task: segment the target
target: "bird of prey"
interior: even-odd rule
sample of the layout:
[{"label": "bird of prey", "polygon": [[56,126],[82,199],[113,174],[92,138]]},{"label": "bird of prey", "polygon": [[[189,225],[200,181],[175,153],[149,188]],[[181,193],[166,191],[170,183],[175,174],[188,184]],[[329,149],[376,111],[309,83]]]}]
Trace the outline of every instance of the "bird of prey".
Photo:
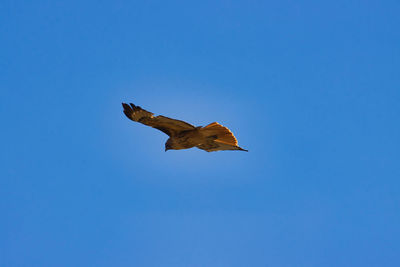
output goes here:
[{"label": "bird of prey", "polygon": [[165,151],[173,149],[175,150],[186,149],[194,147],[204,150],[208,152],[224,150],[233,150],[248,151],[238,146],[238,142],[230,130],[216,122],[214,122],[204,127],[200,126],[196,127],[184,121],[173,119],[163,116],[154,116],[154,114],[143,109],[142,108],[131,103],[130,104],[122,103],[124,113],[129,119],[157,129],[168,135],[169,137],[165,144]]}]

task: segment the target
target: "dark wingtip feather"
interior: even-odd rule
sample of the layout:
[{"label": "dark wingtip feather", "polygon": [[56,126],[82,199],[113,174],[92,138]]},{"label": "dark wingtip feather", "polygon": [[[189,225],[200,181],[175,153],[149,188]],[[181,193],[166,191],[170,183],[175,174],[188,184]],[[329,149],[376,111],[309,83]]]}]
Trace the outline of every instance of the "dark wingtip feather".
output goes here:
[{"label": "dark wingtip feather", "polygon": [[130,103],[130,107],[131,106],[133,111],[137,111],[142,109],[138,106],[136,106],[132,103]]},{"label": "dark wingtip feather", "polygon": [[125,103],[122,103],[122,105],[124,109],[123,111],[126,116],[130,119],[131,119],[131,115],[133,112],[133,111],[129,105]]}]

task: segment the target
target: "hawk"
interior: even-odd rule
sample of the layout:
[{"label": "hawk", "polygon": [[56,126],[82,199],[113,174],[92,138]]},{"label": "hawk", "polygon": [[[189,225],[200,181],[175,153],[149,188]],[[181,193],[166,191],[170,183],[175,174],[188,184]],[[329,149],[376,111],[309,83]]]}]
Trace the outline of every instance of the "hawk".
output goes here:
[{"label": "hawk", "polygon": [[229,129],[216,122],[214,122],[204,127],[200,126],[196,127],[184,121],[173,119],[161,115],[156,116],[152,113],[130,103],[130,105],[122,103],[124,114],[131,120],[157,129],[168,135],[169,137],[165,144],[165,151],[173,149],[175,150],[186,149],[194,147],[204,150],[208,152],[224,150],[233,150],[248,151],[238,146],[238,143],[235,137]]}]

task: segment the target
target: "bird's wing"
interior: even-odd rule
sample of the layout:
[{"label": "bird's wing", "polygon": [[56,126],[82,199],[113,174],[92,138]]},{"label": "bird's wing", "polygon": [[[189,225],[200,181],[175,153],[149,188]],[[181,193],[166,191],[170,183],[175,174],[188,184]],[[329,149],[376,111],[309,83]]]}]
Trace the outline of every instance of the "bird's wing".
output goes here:
[{"label": "bird's wing", "polygon": [[126,116],[130,119],[134,121],[139,122],[145,125],[150,126],[159,130],[170,136],[174,136],[183,131],[196,129],[193,125],[192,125],[183,121],[169,118],[161,115],[157,116],[153,116],[154,114],[143,109],[142,108],[131,103],[130,104],[122,103],[124,109],[123,111]]}]

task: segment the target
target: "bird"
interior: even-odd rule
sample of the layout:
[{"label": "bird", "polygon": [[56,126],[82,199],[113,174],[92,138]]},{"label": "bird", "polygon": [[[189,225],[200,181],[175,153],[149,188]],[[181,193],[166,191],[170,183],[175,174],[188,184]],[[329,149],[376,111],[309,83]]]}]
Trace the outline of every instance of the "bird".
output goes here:
[{"label": "bird", "polygon": [[165,151],[187,149],[194,147],[210,152],[226,150],[249,151],[238,146],[237,140],[231,131],[217,122],[214,122],[204,127],[200,126],[196,127],[186,122],[179,120],[170,118],[160,115],[156,116],[152,113],[140,107],[133,104],[122,103],[123,109],[123,113],[131,120],[152,127],[161,131],[168,135],[169,137],[165,144]]}]

